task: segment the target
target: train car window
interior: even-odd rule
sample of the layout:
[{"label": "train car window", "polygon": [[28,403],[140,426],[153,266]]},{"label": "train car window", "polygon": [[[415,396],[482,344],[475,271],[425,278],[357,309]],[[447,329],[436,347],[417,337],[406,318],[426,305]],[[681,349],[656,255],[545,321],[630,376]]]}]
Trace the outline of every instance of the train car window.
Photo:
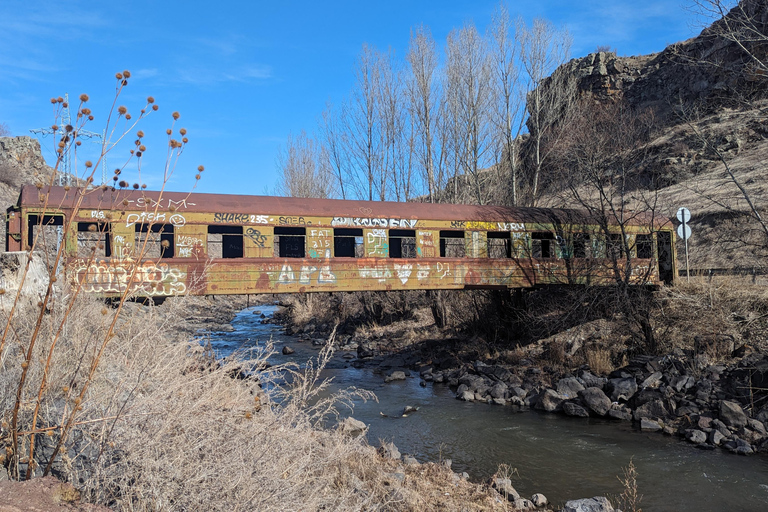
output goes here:
[{"label": "train car window", "polygon": [[440,256],[442,257],[461,258],[466,256],[466,251],[464,231],[440,231]]},{"label": "train car window", "polygon": [[586,258],[590,256],[590,238],[588,234],[584,233],[574,233],[572,239],[572,250],[573,248],[572,257],[575,258]]},{"label": "train car window", "polygon": [[274,227],[274,256],[284,258],[304,258],[306,253],[305,248],[306,229],[301,227]]},{"label": "train car window", "polygon": [[487,232],[487,253],[489,258],[507,258],[511,257],[511,241],[509,232]]},{"label": "train car window", "polygon": [[543,259],[552,258],[556,258],[555,247],[556,242],[554,233],[546,232],[532,232],[531,257]]},{"label": "train car window", "polygon": [[637,258],[645,259],[649,259],[653,257],[652,235],[648,234],[637,234],[635,243]]},{"label": "train car window", "polygon": [[242,258],[244,255],[243,242],[243,226],[223,226],[215,225],[208,227],[207,246],[209,258]]},{"label": "train car window", "polygon": [[336,228],[333,233],[334,239],[334,257],[348,257],[359,258],[364,257],[364,241],[362,229],[340,228]]},{"label": "train car window", "polygon": [[159,224],[137,223],[135,226],[135,249],[139,251],[142,258],[152,259],[163,258],[172,258],[174,255],[174,226],[171,224]]},{"label": "train car window", "polygon": [[42,218],[37,215],[28,215],[27,220],[28,225],[27,244],[30,248],[35,244],[35,250],[52,249],[56,249],[61,238],[61,230],[59,227],[64,225],[64,217],[61,215],[44,215]]},{"label": "train car window", "polygon": [[106,258],[111,256],[111,248],[110,225],[107,223],[83,222],[77,222],[77,251],[79,257],[90,257],[93,253],[95,257]]},{"label": "train car window", "polygon": [[389,258],[416,258],[416,245],[415,230],[403,230],[391,229],[389,232]]}]

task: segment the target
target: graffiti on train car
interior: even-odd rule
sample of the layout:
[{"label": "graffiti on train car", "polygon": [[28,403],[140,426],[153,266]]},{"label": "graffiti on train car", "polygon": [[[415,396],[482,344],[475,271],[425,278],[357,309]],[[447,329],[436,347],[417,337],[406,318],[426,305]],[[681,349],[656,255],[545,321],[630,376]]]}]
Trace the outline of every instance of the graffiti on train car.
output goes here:
[{"label": "graffiti on train car", "polygon": [[247,228],[244,235],[251,239],[257,247],[264,248],[268,237],[267,235],[263,235],[260,230],[252,228]]},{"label": "graffiti on train car", "polygon": [[293,284],[310,285],[314,282],[319,285],[332,285],[336,283],[336,277],[328,263],[322,266],[306,265],[302,265],[298,270],[294,270],[292,265],[285,263],[282,267],[278,277],[277,285],[289,285]]},{"label": "graffiti on train car", "polygon": [[214,223],[250,224],[267,224],[270,220],[268,215],[259,215],[239,213],[214,213]]},{"label": "graffiti on train car", "polygon": [[367,235],[367,243],[369,248],[368,255],[372,256],[376,255],[381,256],[388,256],[389,247],[387,231],[383,229],[374,229]]},{"label": "graffiti on train car", "polygon": [[420,257],[431,258],[436,256],[436,249],[434,239],[434,235],[432,231],[418,231],[418,241],[417,252]]},{"label": "graffiti on train car", "polygon": [[199,238],[183,235],[177,236],[176,243],[179,257],[184,257],[201,256],[203,252],[203,241]]},{"label": "graffiti on train car", "polygon": [[70,264],[74,280],[81,285],[84,292],[97,293],[123,293],[128,287],[132,293],[144,296],[166,296],[183,294],[187,291],[186,278],[186,273],[165,263],[148,262],[140,263],[126,262],[112,263],[105,261],[94,261],[88,264],[88,260],[79,259]]},{"label": "graffiti on train car", "polygon": [[128,204],[133,203],[140,208],[153,208],[158,207],[162,208],[165,207],[172,211],[180,209],[185,209],[191,206],[196,206],[196,203],[190,202],[185,197],[178,201],[168,198],[164,198],[159,201],[143,196],[135,200],[129,199],[123,200]]},{"label": "graffiti on train car", "polygon": [[331,223],[333,227],[341,227],[345,226],[366,227],[393,228],[402,228],[411,229],[415,228],[418,221],[417,219],[408,219],[364,217],[334,217]]}]

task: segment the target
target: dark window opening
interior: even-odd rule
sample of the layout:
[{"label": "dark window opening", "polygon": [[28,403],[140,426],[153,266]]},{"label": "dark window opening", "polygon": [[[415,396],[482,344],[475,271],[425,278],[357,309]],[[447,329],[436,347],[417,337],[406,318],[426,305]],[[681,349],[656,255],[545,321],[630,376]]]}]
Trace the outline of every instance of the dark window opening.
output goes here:
[{"label": "dark window opening", "polygon": [[77,251],[79,257],[89,257],[92,253],[97,257],[107,258],[111,256],[111,245],[110,226],[108,223],[86,222],[77,222]]},{"label": "dark window opening", "polygon": [[135,225],[135,247],[138,255],[142,258],[154,259],[161,258],[170,258],[174,257],[174,227],[170,224],[154,224],[140,223]]},{"label": "dark window opening", "polygon": [[40,216],[36,215],[28,215],[28,244],[31,248],[40,229],[42,230],[37,242],[36,249],[40,249],[44,247],[55,247],[58,243],[61,236],[61,230],[53,227],[64,225],[64,217],[60,215],[44,215],[41,222]]},{"label": "dark window opening", "polygon": [[534,232],[532,235],[532,257],[541,259],[554,258],[556,257],[555,250],[555,237],[553,233],[545,232]]},{"label": "dark window opening", "polygon": [[274,227],[274,252],[276,257],[287,258],[305,258],[305,243],[306,229],[301,227]]},{"label": "dark window opening", "polygon": [[416,245],[415,230],[399,230],[393,229],[389,231],[389,258],[416,258]]},{"label": "dark window opening", "polygon": [[589,253],[590,241],[589,235],[584,233],[574,233],[572,240],[573,247],[572,258],[585,258],[589,257]]},{"label": "dark window opening", "polygon": [[243,230],[242,226],[216,226],[208,226],[207,246],[209,258],[243,258],[244,254],[243,235]]},{"label": "dark window opening", "polygon": [[511,257],[511,241],[509,232],[487,232],[487,252],[489,258],[507,258]]},{"label": "dark window opening", "polygon": [[466,256],[466,248],[464,231],[440,231],[440,257],[458,258],[462,258]]},{"label": "dark window opening", "polygon": [[364,257],[364,246],[363,229],[338,228],[334,230],[334,257],[348,257],[359,258]]},{"label": "dark window opening", "polygon": [[636,250],[637,258],[644,259],[651,259],[653,256],[652,235],[648,234],[637,234],[636,237]]}]

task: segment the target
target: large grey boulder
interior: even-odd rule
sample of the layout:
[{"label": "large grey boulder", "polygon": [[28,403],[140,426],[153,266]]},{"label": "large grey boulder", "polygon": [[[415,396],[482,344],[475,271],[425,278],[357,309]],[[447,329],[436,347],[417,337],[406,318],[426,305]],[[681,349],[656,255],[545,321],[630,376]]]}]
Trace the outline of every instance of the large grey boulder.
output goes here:
[{"label": "large grey boulder", "polygon": [[562,409],[562,402],[564,401],[564,397],[557,393],[556,390],[548,389],[540,394],[536,403],[535,408],[547,411],[548,412],[554,412]]},{"label": "large grey boulder", "polygon": [[620,378],[610,379],[608,382],[608,388],[610,395],[611,401],[617,401],[621,399],[627,401],[637,392],[638,388],[637,383],[634,378]]},{"label": "large grey boulder", "polygon": [[668,416],[668,412],[664,405],[663,401],[660,398],[646,403],[635,409],[633,416],[636,421],[639,421],[643,418],[664,418]]},{"label": "large grey boulder", "polygon": [[570,378],[565,378],[558,381],[556,387],[558,393],[567,399],[577,398],[578,392],[586,388],[579,382],[579,380],[573,377],[568,377]]},{"label": "large grey boulder", "polygon": [[579,396],[586,405],[588,409],[598,416],[605,416],[607,412],[611,409],[612,402],[601,389],[597,387],[589,387],[579,392]]},{"label": "large grey boulder", "polygon": [[737,402],[722,400],[719,407],[719,414],[721,421],[730,427],[741,428],[747,425],[748,419],[741,406]]},{"label": "large grey boulder", "polygon": [[589,412],[585,408],[578,404],[573,402],[566,402],[562,404],[564,413],[569,416],[582,417],[589,417]]},{"label": "large grey boulder", "polygon": [[589,498],[567,501],[561,512],[614,512],[614,509],[606,497],[594,497],[593,498]]}]

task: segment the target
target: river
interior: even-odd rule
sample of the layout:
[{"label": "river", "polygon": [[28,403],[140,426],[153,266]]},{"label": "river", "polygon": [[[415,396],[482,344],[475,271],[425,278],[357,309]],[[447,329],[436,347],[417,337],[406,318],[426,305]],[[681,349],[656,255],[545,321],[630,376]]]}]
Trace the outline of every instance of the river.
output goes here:
[{"label": "river", "polygon": [[[375,446],[382,440],[393,441],[402,453],[411,454],[421,462],[451,459],[453,471],[467,472],[473,481],[490,477],[502,463],[515,470],[511,477],[514,486],[522,496],[529,497],[535,492],[543,493],[555,505],[569,499],[620,494],[622,489],[618,479],[631,459],[637,470],[639,491],[643,496],[641,505],[644,511],[768,511],[768,457],[761,455],[747,457],[733,455],[722,450],[701,450],[677,438],[637,431],[628,423],[594,419],[573,418],[506,407],[458,401],[447,385],[438,384],[422,387],[416,374],[404,381],[384,383],[383,375],[375,373],[373,368],[354,368],[341,352],[335,355],[324,372],[324,377],[333,378],[332,389],[355,387],[374,391],[379,401],[356,401],[351,415],[369,425],[368,440]],[[278,351],[269,360],[275,363],[294,362],[301,365],[317,355],[321,348],[283,334],[281,326],[261,323],[260,313],[270,317],[277,307],[272,305],[253,307],[239,312],[232,324],[235,331],[210,334],[211,344],[221,357],[235,350],[259,346],[271,339]],[[420,408],[406,417],[398,417],[406,405]],[[287,357],[279,352],[286,344],[296,351]]]}]

